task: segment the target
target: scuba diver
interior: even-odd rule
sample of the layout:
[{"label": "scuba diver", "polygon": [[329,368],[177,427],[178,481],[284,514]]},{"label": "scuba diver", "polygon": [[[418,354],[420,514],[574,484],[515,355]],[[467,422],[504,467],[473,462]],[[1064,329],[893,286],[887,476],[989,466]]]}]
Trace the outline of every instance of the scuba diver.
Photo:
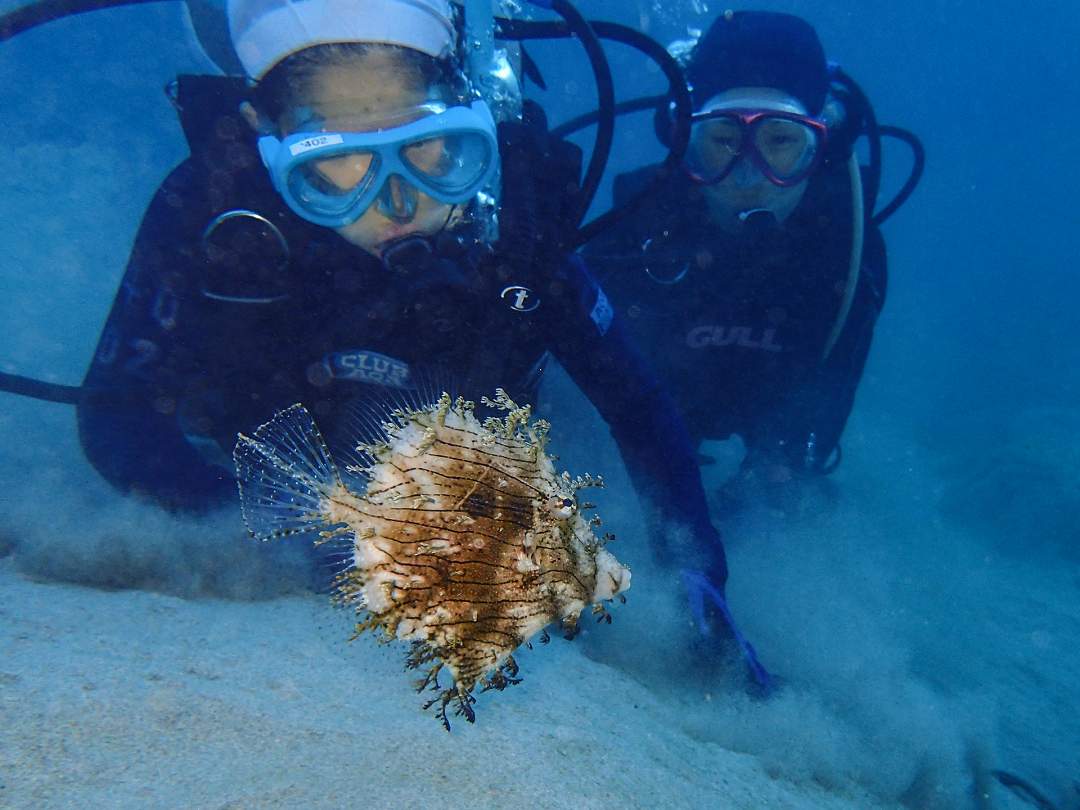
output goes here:
[{"label": "scuba diver", "polygon": [[[722,494],[723,505],[735,510],[756,492],[783,509],[794,489],[787,484],[830,472],[839,461],[839,440],[852,406],[886,293],[886,250],[878,224],[903,201],[898,197],[879,216],[871,217],[879,167],[862,178],[852,147],[873,115],[860,90],[840,69],[829,65],[813,27],[788,14],[748,11],[723,13],[688,53],[685,71],[693,102],[690,137],[680,170],[668,174],[663,190],[648,197],[634,212],[585,251],[614,307],[681,408],[694,443],[739,435],[747,450],[739,473]],[[619,176],[615,184],[616,203],[635,194],[658,174],[654,166]],[[922,169],[921,145],[907,132],[889,127],[912,145],[917,164],[902,195],[907,198]],[[656,131],[663,141],[673,125],[665,107],[657,111]]]},{"label": "scuba diver", "polygon": [[332,449],[351,448],[363,403],[437,395],[441,385],[475,398],[504,387],[517,401],[532,401],[549,354],[558,359],[608,422],[651,519],[650,534],[669,564],[679,567],[696,624],[719,654],[742,654],[754,685],[767,690],[770,678],[734,625],[722,594],[728,571],[720,536],[711,524],[693,451],[674,402],[632,348],[618,317],[574,250],[573,234],[583,210],[580,149],[549,137],[542,110],[527,101],[518,112],[487,102],[480,91],[491,78],[468,75],[460,13],[446,0],[228,0],[230,41],[247,77],[180,76],[171,91],[191,153],[161,184],[142,220],[124,276],[82,387],[75,390],[5,374],[5,390],[76,404],[80,442],[90,463],[119,491],[150,499],[170,510],[205,511],[236,500],[237,488],[231,454],[238,432],[252,430],[292,403],[303,402],[322,426]]}]

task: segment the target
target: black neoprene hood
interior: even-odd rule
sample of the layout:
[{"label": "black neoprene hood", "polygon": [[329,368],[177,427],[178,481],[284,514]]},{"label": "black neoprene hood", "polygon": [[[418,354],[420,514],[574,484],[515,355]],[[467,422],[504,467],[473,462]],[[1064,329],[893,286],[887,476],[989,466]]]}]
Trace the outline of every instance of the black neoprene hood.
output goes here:
[{"label": "black neoprene hood", "polygon": [[799,17],[775,12],[742,11],[722,13],[694,47],[686,72],[696,110],[717,94],[736,87],[767,87],[779,89],[798,99],[810,114],[818,114],[823,107],[829,84],[828,66],[823,48],[813,27]]}]

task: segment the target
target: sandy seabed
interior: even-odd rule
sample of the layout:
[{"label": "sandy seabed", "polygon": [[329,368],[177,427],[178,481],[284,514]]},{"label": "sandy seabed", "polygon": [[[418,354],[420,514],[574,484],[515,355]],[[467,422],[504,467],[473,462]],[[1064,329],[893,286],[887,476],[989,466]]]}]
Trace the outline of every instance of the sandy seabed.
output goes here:
[{"label": "sandy seabed", "polygon": [[626,674],[594,662],[563,641],[521,656],[525,682],[504,694],[479,696],[477,725],[457,721],[449,735],[425,712],[401,668],[401,646],[380,646],[366,639],[347,645],[348,617],[315,595],[242,603],[31,582],[17,575],[9,561],[0,565],[0,707],[4,724],[0,739],[0,805],[14,807],[464,807],[599,808],[603,807],[862,808],[883,806],[865,797],[843,797],[771,777],[756,758],[690,737],[670,723],[671,708]]}]

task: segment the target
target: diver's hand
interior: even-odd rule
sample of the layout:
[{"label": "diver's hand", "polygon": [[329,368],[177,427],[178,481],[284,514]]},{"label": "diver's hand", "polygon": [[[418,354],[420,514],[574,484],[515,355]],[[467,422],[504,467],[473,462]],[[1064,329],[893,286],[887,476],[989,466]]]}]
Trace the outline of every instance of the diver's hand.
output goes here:
[{"label": "diver's hand", "polygon": [[722,588],[714,583],[704,572],[693,569],[682,569],[680,573],[687,597],[690,611],[696,628],[702,637],[721,643],[725,640],[735,644],[747,668],[754,693],[762,697],[768,697],[776,688],[776,681],[761,664],[753,647],[738,629],[727,605]]}]

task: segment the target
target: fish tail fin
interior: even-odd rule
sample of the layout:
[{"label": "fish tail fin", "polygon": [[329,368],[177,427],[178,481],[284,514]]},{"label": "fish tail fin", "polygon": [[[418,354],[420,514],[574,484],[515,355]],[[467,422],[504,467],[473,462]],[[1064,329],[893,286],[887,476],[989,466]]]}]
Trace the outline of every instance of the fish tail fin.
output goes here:
[{"label": "fish tail fin", "polygon": [[328,538],[337,524],[331,517],[331,497],[345,490],[341,477],[324,440],[308,411],[299,403],[280,412],[257,429],[252,437],[240,434],[233,454],[237,472],[243,519],[250,533],[258,539],[267,540],[308,532],[321,532]]}]

